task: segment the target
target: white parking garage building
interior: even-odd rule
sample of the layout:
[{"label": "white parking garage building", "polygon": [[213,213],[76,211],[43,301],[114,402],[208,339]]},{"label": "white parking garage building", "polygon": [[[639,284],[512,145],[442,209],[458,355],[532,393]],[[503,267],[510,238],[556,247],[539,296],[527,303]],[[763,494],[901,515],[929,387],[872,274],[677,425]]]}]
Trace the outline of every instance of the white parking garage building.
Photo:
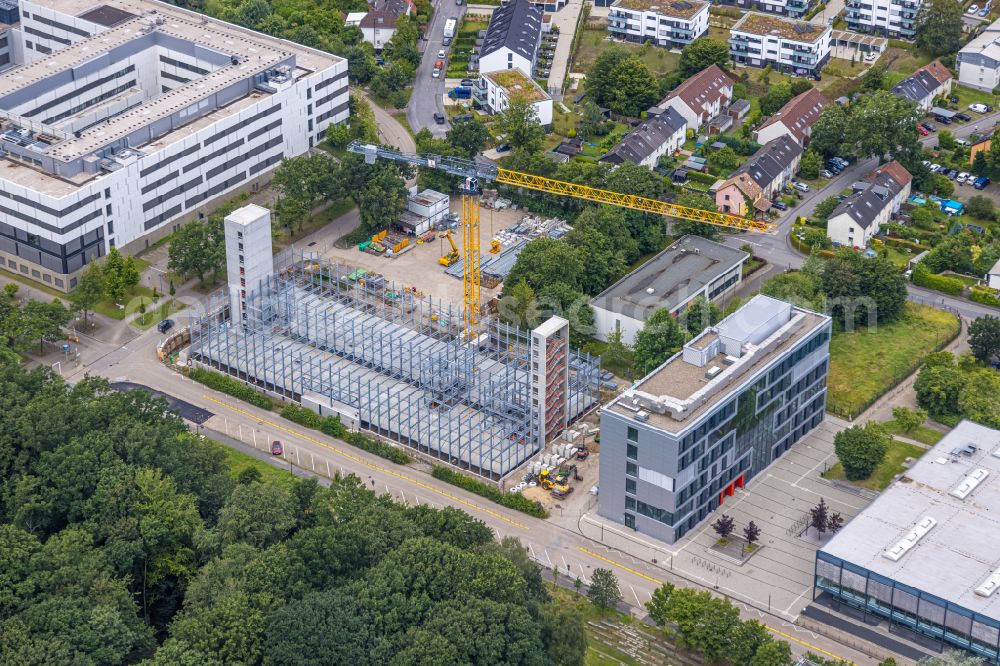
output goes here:
[{"label": "white parking garage building", "polygon": [[0,74],[0,261],[7,268],[64,290],[72,289],[83,266],[114,247],[137,251],[195,217],[211,201],[254,186],[285,157],[303,153],[323,138],[327,125],[347,120],[347,60],[151,0],[109,0],[100,6],[86,0],[22,0],[20,36],[16,37],[18,65]]}]

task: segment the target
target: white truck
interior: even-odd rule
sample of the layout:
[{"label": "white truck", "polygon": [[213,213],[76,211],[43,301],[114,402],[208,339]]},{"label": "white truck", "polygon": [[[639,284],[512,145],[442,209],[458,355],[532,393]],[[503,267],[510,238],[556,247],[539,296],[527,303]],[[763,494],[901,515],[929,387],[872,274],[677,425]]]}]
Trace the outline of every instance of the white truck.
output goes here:
[{"label": "white truck", "polygon": [[454,37],[457,24],[457,18],[452,17],[448,19],[445,24],[443,34],[444,38],[450,39]]}]

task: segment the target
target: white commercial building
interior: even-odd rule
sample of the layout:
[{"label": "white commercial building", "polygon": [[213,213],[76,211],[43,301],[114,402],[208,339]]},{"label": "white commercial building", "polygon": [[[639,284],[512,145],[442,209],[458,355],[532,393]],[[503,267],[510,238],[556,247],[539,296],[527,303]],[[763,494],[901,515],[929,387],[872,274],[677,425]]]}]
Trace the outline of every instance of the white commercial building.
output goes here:
[{"label": "white commercial building", "polygon": [[986,28],[959,51],[957,58],[959,73],[959,83],[974,88],[991,92],[1000,85],[1000,19]]},{"label": "white commercial building", "polygon": [[8,269],[68,291],[85,265],[114,247],[133,252],[178,229],[183,222],[199,217],[211,201],[258,186],[284,157],[301,154],[323,138],[328,125],[348,119],[347,60],[261,34],[153,0],[109,0],[98,6],[87,0],[21,0],[20,38],[23,43],[19,65],[0,74],[0,140],[4,149],[0,165],[0,262]]},{"label": "white commercial building", "polygon": [[227,275],[230,303],[230,319],[235,322],[247,319],[247,292],[255,290],[273,273],[272,233],[270,211],[255,204],[250,204],[234,211],[224,219]]},{"label": "white commercial building", "polygon": [[595,337],[605,342],[612,331],[621,331],[623,343],[633,344],[636,336],[656,310],[665,309],[677,316],[699,295],[711,301],[719,298],[737,288],[742,278],[742,265],[750,257],[747,253],[698,236],[686,235],[644,264],[609,287],[590,302],[594,315]]},{"label": "white commercial building", "polygon": [[845,0],[847,26],[851,31],[893,37],[912,39],[915,34],[915,19],[921,4],[920,0]]},{"label": "white commercial building", "polygon": [[511,99],[519,99],[530,103],[535,112],[536,119],[547,131],[551,128],[553,112],[553,104],[551,96],[532,79],[519,69],[484,72],[480,78],[478,89],[474,91],[491,114],[499,113],[508,108]]},{"label": "white commercial building", "polygon": [[648,41],[660,46],[671,48],[682,48],[694,40],[706,34],[708,30],[709,4],[698,0],[615,0],[609,11],[608,20],[608,29],[614,37],[633,42],[643,43]]},{"label": "white commercial building", "polygon": [[814,77],[818,75],[830,57],[830,43],[832,30],[829,25],[821,25],[756,13],[746,13],[731,29],[729,43],[731,56],[734,63],[764,68],[769,65],[777,71],[797,75]]}]

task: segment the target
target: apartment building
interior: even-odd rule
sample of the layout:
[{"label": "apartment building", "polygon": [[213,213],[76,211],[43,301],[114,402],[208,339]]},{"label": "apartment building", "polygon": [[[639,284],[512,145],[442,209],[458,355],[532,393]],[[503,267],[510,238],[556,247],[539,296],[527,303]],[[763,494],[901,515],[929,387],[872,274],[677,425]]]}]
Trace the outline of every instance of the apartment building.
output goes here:
[{"label": "apartment building", "polygon": [[804,149],[789,135],[783,134],[764,145],[735,172],[715,189],[716,206],[719,211],[741,216],[745,216],[755,211],[762,213],[768,211],[772,200],[791,180],[798,168]]},{"label": "apartment building", "polygon": [[0,261],[6,268],[68,292],[86,264],[114,247],[135,252],[201,215],[207,204],[266,180],[282,158],[303,153],[323,138],[327,127],[348,117],[347,60],[151,0],[110,0],[98,6],[83,0],[22,0],[20,24],[26,62],[0,73],[0,139],[4,148],[0,168]]},{"label": "apartment building", "polygon": [[738,310],[691,340],[675,355],[600,410],[601,448],[599,515],[664,542],[673,543],[696,528],[706,517],[820,423],[824,419],[831,325],[830,318],[760,294]]},{"label": "apartment building", "polygon": [[656,167],[660,157],[673,154],[682,147],[686,138],[687,123],[682,116],[670,107],[661,113],[649,115],[645,121],[625,135],[619,143],[601,157],[599,161],[612,164],[620,164],[628,161],[652,169]]},{"label": "apartment building", "polygon": [[685,80],[657,105],[661,110],[673,109],[683,117],[689,127],[696,130],[711,119],[725,111],[733,97],[734,79],[718,66],[713,64]]},{"label": "apartment building", "polygon": [[957,58],[957,64],[959,71],[959,83],[974,88],[991,92],[1000,85],[1000,19],[986,28],[959,51]]},{"label": "apartment building", "polygon": [[883,225],[889,222],[909,196],[911,189],[912,176],[899,162],[893,161],[878,168],[870,175],[868,180],[855,186],[853,194],[840,203],[828,217],[827,234],[835,245],[862,248],[866,248]]},{"label": "apartment building", "polygon": [[708,30],[709,3],[696,0],[615,0],[608,13],[608,29],[612,36],[626,41],[642,43],[649,42],[666,48],[682,48],[694,40],[706,34]]},{"label": "apartment building", "polygon": [[788,16],[792,18],[802,18],[814,3],[814,0],[721,0],[718,4],[736,7],[741,9]]},{"label": "apartment building", "polygon": [[878,34],[886,37],[912,39],[915,34],[915,20],[921,4],[920,0],[845,0],[847,27],[852,31],[869,34]]},{"label": "apartment building", "polygon": [[817,121],[825,107],[829,106],[830,102],[819,90],[812,88],[793,98],[755,130],[753,134],[754,140],[761,144],[765,144],[772,140],[781,136],[788,136],[802,146],[807,146],[811,133],[811,127]]},{"label": "apartment building", "polygon": [[821,25],[750,12],[743,15],[731,29],[729,42],[731,59],[737,64],[764,68],[769,64],[775,70],[790,74],[817,78],[830,57],[832,31],[829,25]]},{"label": "apartment building", "polygon": [[479,54],[479,72],[490,72],[505,69],[518,69],[529,74],[533,72],[541,40],[543,12],[527,0],[512,0],[493,11]]},{"label": "apartment building", "polygon": [[536,120],[547,130],[551,129],[553,110],[553,104],[551,96],[523,71],[517,68],[482,73],[478,85],[473,91],[480,103],[492,114],[497,114],[507,109],[512,99],[522,100],[530,104],[535,112]]}]

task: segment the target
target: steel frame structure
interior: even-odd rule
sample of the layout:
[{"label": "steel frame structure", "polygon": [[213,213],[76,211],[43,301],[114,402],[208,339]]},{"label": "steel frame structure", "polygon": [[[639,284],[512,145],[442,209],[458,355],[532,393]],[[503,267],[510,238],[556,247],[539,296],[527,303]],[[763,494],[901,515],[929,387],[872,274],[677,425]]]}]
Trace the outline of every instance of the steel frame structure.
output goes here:
[{"label": "steel frame structure", "polygon": [[[536,415],[532,402],[530,334],[491,317],[482,321],[478,338],[467,342],[461,335],[464,323],[461,310],[432,297],[419,296],[376,277],[357,278],[356,270],[291,250],[276,259],[276,272],[248,293],[246,325],[230,322],[222,313],[227,306],[227,293],[215,294],[204,315],[192,322],[189,359],[298,402],[307,394],[357,409],[362,428],[484,477],[497,481],[539,451],[543,445],[533,434]],[[573,372],[568,406],[571,419],[579,416],[598,403],[599,366],[596,357],[572,353]]]}]

